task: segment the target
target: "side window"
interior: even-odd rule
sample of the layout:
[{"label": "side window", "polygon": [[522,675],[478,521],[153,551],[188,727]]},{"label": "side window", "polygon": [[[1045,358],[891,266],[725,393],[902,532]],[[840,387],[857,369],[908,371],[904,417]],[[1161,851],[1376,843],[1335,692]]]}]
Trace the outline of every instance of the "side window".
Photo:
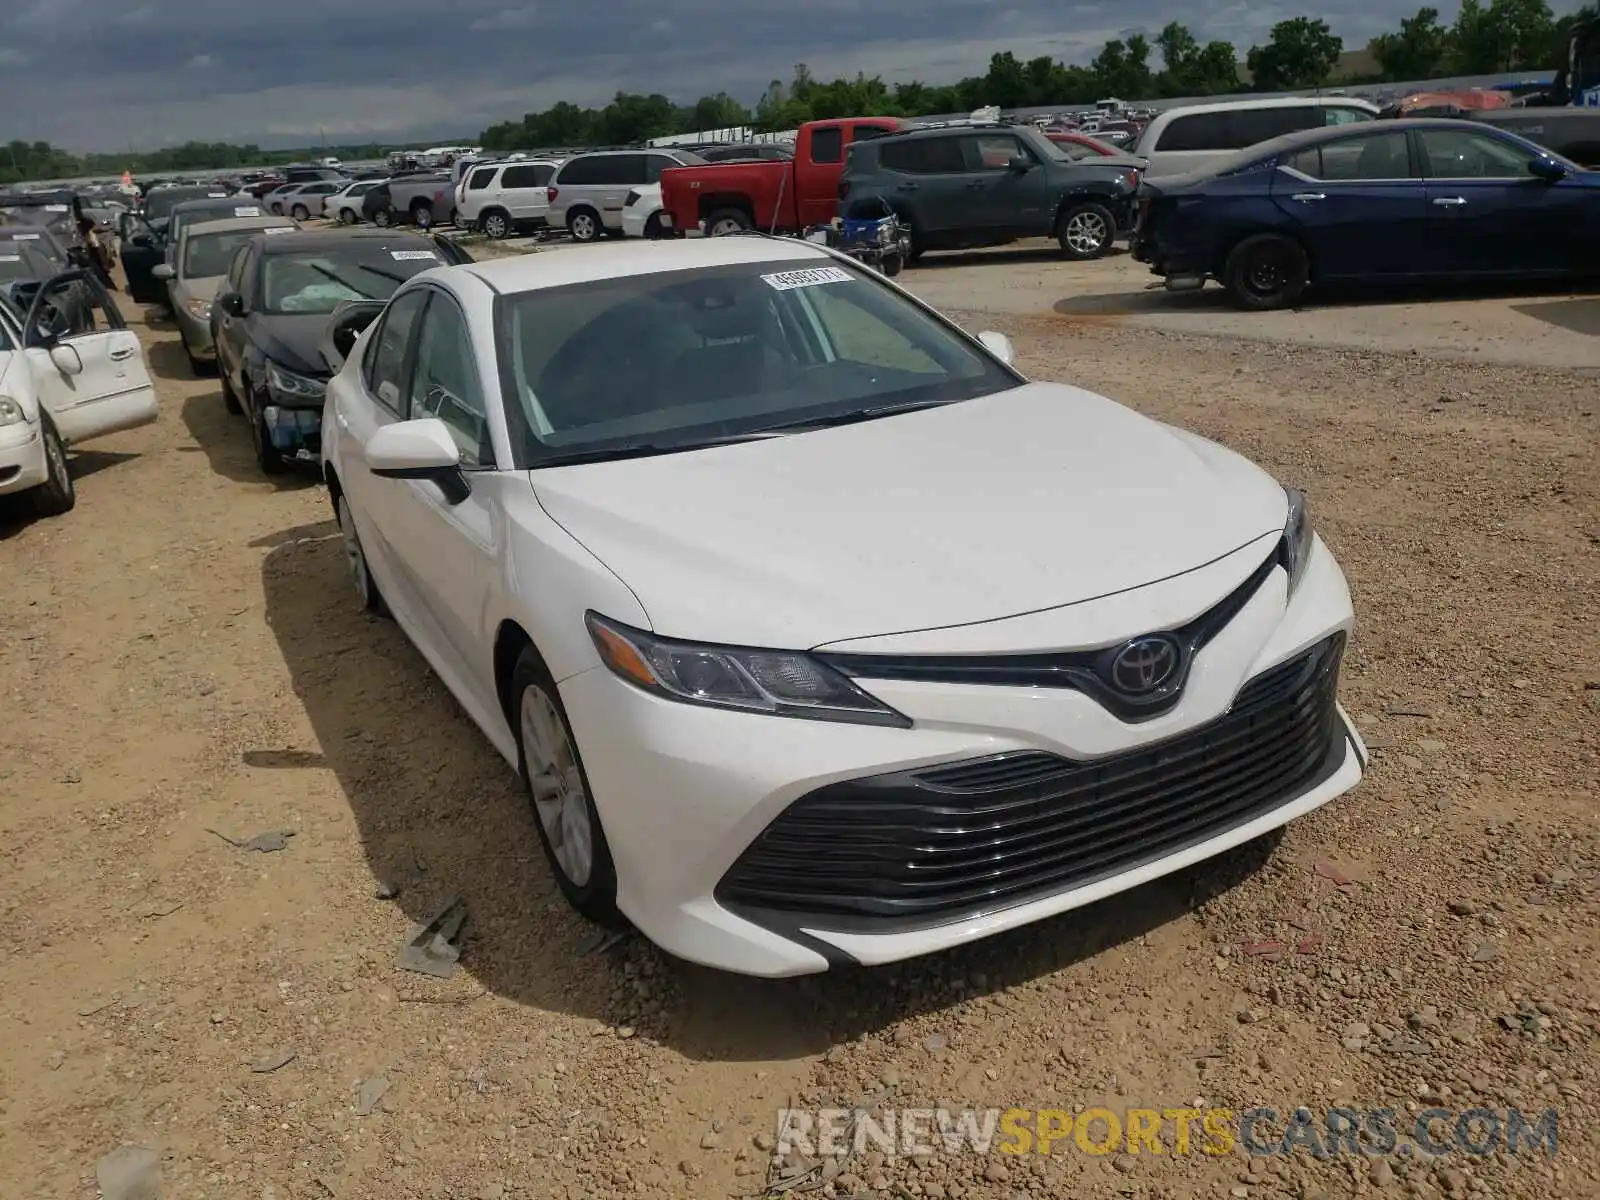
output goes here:
[{"label": "side window", "polygon": [[612,154],[601,159],[604,175],[601,182],[612,185],[636,186],[646,182],[646,154]]},{"label": "side window", "polygon": [[1322,126],[1322,111],[1312,105],[1299,105],[1250,109],[1237,109],[1227,114],[1231,149],[1241,149],[1289,133]]},{"label": "side window", "polygon": [[1230,149],[1226,135],[1223,113],[1205,113],[1175,117],[1160,134],[1157,142],[1153,149],[1158,152],[1183,151],[1209,151]]},{"label": "side window", "polygon": [[543,186],[548,184],[556,169],[549,164],[538,164],[526,169],[533,171],[533,186]]},{"label": "side window", "polygon": [[913,174],[951,174],[964,172],[966,168],[959,138],[951,137],[926,137],[893,142],[878,148],[879,159],[884,169]]},{"label": "side window", "polygon": [[1331,126],[1360,123],[1375,120],[1374,115],[1364,110],[1334,106],[1328,106],[1323,109],[1324,123]]},{"label": "side window", "polygon": [[463,466],[493,467],[494,459],[486,408],[465,320],[454,302],[436,294],[421,321],[409,398],[409,415],[413,418],[432,416],[442,421],[449,429],[460,450]]},{"label": "side window", "polygon": [[505,169],[501,182],[502,187],[508,189],[521,189],[543,185],[537,175],[538,168],[531,166],[513,166]]},{"label": "side window", "polygon": [[250,251],[250,245],[246,244],[239,247],[234,254],[227,275],[228,290],[239,292],[244,270],[244,263]]},{"label": "side window", "polygon": [[557,182],[562,185],[576,186],[593,184],[601,181],[597,173],[597,165],[604,160],[598,156],[585,156],[572,159],[561,167]]},{"label": "side window", "polygon": [[811,162],[819,164],[839,163],[843,161],[843,129],[837,126],[812,130],[811,138]]},{"label": "side window", "polygon": [[406,418],[404,366],[412,331],[428,298],[428,290],[420,287],[395,299],[383,314],[380,327],[368,343],[363,364],[363,379],[370,395],[397,416]]},{"label": "side window", "polygon": [[485,167],[473,171],[469,177],[468,184],[468,190],[479,190],[488,187],[498,167]]},{"label": "side window", "polygon": [[1401,180],[1412,178],[1406,134],[1402,131],[1387,131],[1356,137],[1349,137],[1307,148],[1283,163],[1289,167],[1313,179],[1331,182]]},{"label": "side window", "polygon": [[1428,177],[1442,179],[1490,178],[1526,178],[1530,176],[1527,165],[1532,155],[1519,147],[1482,133],[1452,129],[1421,129],[1418,133],[1426,160]]},{"label": "side window", "polygon": [[852,141],[859,142],[871,140],[891,135],[896,131],[875,125],[857,125],[852,128]]},{"label": "side window", "polygon": [[653,184],[660,182],[662,171],[681,165],[678,161],[665,154],[651,154],[646,156],[646,175],[645,182]]},{"label": "side window", "polygon": [[962,139],[966,143],[968,171],[996,171],[1005,170],[1011,159],[1024,153],[1015,137],[1007,134],[985,134]]},{"label": "side window", "polygon": [[255,244],[246,246],[242,260],[239,265],[239,280],[237,290],[242,297],[247,308],[254,308],[257,302],[256,287],[258,272],[256,268],[260,258],[259,249]]}]

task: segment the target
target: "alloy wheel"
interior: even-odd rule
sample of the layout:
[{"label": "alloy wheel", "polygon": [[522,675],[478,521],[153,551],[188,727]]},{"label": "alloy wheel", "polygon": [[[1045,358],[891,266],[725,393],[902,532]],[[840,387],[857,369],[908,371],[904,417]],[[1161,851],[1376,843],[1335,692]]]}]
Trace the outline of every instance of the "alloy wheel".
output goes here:
[{"label": "alloy wheel", "polygon": [[1087,255],[1097,252],[1108,239],[1108,230],[1102,216],[1094,211],[1083,211],[1072,215],[1068,220],[1064,232],[1065,240],[1074,252]]},{"label": "alloy wheel", "polygon": [[584,887],[594,868],[594,836],[585,784],[564,724],[549,695],[539,685],[526,686],[521,697],[520,736],[537,815],[558,865],[574,886]]}]

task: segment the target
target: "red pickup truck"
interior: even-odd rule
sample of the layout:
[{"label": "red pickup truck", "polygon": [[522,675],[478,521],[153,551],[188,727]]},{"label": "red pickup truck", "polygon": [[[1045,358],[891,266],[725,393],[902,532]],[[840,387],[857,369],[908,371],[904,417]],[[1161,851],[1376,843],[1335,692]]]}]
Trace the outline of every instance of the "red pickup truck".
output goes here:
[{"label": "red pickup truck", "polygon": [[845,164],[846,147],[855,141],[899,132],[905,124],[895,117],[868,117],[813,121],[799,127],[793,161],[749,161],[669,168],[661,172],[662,227],[679,236],[696,228],[713,237],[753,229],[797,234],[812,226],[828,222],[837,214],[838,188]]}]

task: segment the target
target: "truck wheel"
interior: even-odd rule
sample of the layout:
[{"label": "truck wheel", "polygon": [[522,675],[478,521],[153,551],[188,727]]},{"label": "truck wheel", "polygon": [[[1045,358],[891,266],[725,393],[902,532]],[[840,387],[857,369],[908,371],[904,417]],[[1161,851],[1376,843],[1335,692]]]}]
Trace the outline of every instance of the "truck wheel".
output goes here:
[{"label": "truck wheel", "polygon": [[592,209],[580,208],[569,212],[567,218],[567,229],[574,241],[582,243],[592,242],[600,238],[602,226],[598,217]]},{"label": "truck wheel", "polygon": [[386,207],[377,210],[374,214],[372,219],[375,225],[381,228],[388,228],[392,226],[393,222],[393,217],[392,210]]},{"label": "truck wheel", "polygon": [[894,277],[901,273],[904,264],[902,258],[899,254],[884,255],[880,263],[881,272],[887,277]]},{"label": "truck wheel", "polygon": [[1309,261],[1303,247],[1294,239],[1278,234],[1260,234],[1243,239],[1228,255],[1222,274],[1222,283],[1235,302],[1245,309],[1261,311],[1285,308],[1295,303],[1309,283]]},{"label": "truck wheel", "polygon": [[1095,202],[1083,202],[1066,209],[1059,218],[1057,228],[1057,239],[1064,258],[1081,261],[1100,257],[1110,249],[1116,237],[1116,219],[1112,212],[1102,204]]},{"label": "truck wheel", "polygon": [[426,201],[419,200],[412,205],[410,212],[413,221],[418,228],[425,230],[432,228],[434,224],[434,219],[431,205]]},{"label": "truck wheel", "polygon": [[705,226],[706,236],[726,236],[751,230],[754,226],[753,220],[744,210],[735,208],[727,208],[713,212],[707,219]]}]

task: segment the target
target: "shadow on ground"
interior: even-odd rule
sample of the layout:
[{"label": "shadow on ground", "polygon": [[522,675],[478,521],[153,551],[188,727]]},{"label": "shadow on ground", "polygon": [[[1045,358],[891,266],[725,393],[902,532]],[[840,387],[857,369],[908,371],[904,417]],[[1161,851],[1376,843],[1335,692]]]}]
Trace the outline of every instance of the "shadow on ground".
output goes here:
[{"label": "shadow on ground", "polygon": [[[614,1023],[627,1022],[697,1061],[758,1061],[809,1055],[922,1011],[942,1009],[980,991],[999,990],[1136,938],[1250,876],[1277,843],[1272,838],[1102,904],[956,950],[883,968],[857,969],[795,980],[767,981],[734,976],[669,960],[636,938],[601,957],[592,953],[596,930],[570,911],[551,879],[520,783],[394,623],[360,612],[332,521],[287,530],[258,543],[273,546],[262,565],[266,616],[321,749],[320,755],[261,747],[245,752],[252,765],[296,769],[325,765],[333,770],[353,811],[370,869],[378,881],[408,881],[395,901],[413,922],[442,895],[460,894],[472,917],[462,966],[487,990],[526,1005]],[[643,966],[676,981],[665,1007],[633,1009],[632,980]]]},{"label": "shadow on ground", "polygon": [[[1553,296],[1546,302],[1512,306],[1515,311],[1581,333],[1600,333],[1600,298],[1586,298],[1581,288],[1576,296],[1570,285],[1503,282],[1463,284],[1423,284],[1376,286],[1343,285],[1314,289],[1291,312],[1308,312],[1349,307]],[[1167,313],[1236,311],[1243,313],[1219,286],[1211,284],[1200,290],[1168,291],[1155,279],[1138,290],[1071,296],[1056,302],[1055,312],[1069,316],[1124,316],[1151,313]]]},{"label": "shadow on ground", "polygon": [[[40,519],[35,511],[32,496],[26,493],[0,496],[0,542],[18,535]],[[137,458],[139,455],[129,453],[91,450],[68,450],[69,470],[75,484],[102,471]],[[69,512],[63,519],[72,519]]]},{"label": "shadow on ground", "polygon": [[181,419],[217,474],[237,482],[258,484],[269,483],[281,490],[296,490],[322,484],[316,465],[292,463],[282,475],[267,476],[257,464],[249,429],[244,415],[227,413],[218,386],[205,394],[186,397],[182,402]]},{"label": "shadow on ground", "polygon": [[[995,265],[1020,265],[1040,263],[1060,263],[1070,265],[1075,261],[1067,259],[1053,240],[1046,244],[1031,240],[1025,245],[1010,244],[1004,246],[955,251],[930,251],[922,257],[909,270],[913,271],[970,266]],[[1116,245],[1099,260],[1082,260],[1090,262],[1105,261],[1127,256],[1128,251],[1125,245]]]}]

